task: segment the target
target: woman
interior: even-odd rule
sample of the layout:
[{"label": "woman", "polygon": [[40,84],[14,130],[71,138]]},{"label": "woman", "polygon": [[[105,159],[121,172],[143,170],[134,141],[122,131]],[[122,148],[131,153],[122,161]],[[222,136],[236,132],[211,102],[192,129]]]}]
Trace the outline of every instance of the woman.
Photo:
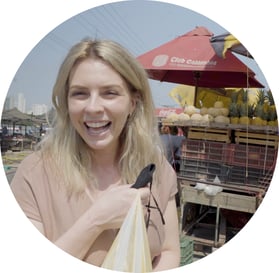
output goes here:
[{"label": "woman", "polygon": [[152,191],[165,218],[165,226],[157,210],[151,209],[149,225],[147,230],[154,272],[179,266],[180,255],[179,250],[178,222],[175,203],[176,185],[176,175],[162,153],[150,88],[145,71],[131,55],[119,45],[111,41],[93,41],[89,40],[80,42],[71,49],[61,66],[54,86],[52,99],[57,115],[52,131],[43,139],[37,151],[22,161],[11,184],[15,196],[26,215],[39,230],[43,234],[60,248],[74,256],[100,267],[131,205],[139,190],[143,205],[147,204],[150,192],[148,187],[137,189],[131,188],[141,170],[148,164],[152,163],[156,165],[153,182]]}]

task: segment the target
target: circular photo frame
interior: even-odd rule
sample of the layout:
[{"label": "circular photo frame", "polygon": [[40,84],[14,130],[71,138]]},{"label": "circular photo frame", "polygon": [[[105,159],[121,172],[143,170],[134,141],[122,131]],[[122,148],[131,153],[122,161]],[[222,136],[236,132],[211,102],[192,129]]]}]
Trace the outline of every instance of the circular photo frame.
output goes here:
[{"label": "circular photo frame", "polygon": [[[177,209],[180,241],[180,265],[175,271],[187,269],[191,273],[206,266],[218,271],[235,259],[228,271],[264,267],[266,257],[275,258],[273,254],[267,254],[275,233],[274,206],[276,199],[276,166],[278,147],[278,127],[276,106],[277,96],[275,89],[276,83],[266,56],[272,57],[270,52],[262,53],[260,47],[253,45],[259,40],[253,38],[263,26],[256,26],[253,30],[237,25],[219,14],[224,8],[217,13],[214,9],[196,4],[167,3],[156,1],[120,1],[93,7],[89,2],[79,7],[71,7],[72,11],[63,15],[62,23],[55,19],[50,27],[51,31],[46,35],[49,25],[39,37],[45,36],[38,42],[38,35],[31,38],[32,44],[37,43],[27,56],[25,48],[14,67],[18,68],[7,75],[8,83],[2,87],[9,91],[3,99],[1,123],[1,147],[3,166],[2,174],[4,182],[4,214],[8,221],[4,232],[12,231],[8,238],[15,237],[21,251],[26,248],[26,243],[30,242],[31,248],[26,251],[24,266],[31,268],[31,272],[36,268],[34,260],[46,261],[41,255],[55,254],[51,259],[58,268],[65,269],[63,260],[72,265],[66,270],[92,270],[91,266],[67,255],[44,237],[29,223],[9,188],[19,164],[26,156],[34,152],[37,143],[42,140],[51,128],[54,115],[51,102],[51,92],[61,63],[72,45],[84,39],[110,39],[117,42],[130,51],[147,71],[154,101],[159,127],[178,127],[180,134],[184,136],[181,146],[178,179]],[[250,14],[234,9],[241,15],[254,18]],[[257,266],[251,265],[255,259],[261,262]],[[201,50],[208,55],[203,58],[200,54]],[[23,229],[16,228],[18,220]],[[6,212],[8,203],[12,211]],[[232,117],[239,117],[236,124]],[[9,238],[5,245],[10,247]],[[40,255],[34,248],[40,248]],[[267,79],[262,71],[269,74]]]}]

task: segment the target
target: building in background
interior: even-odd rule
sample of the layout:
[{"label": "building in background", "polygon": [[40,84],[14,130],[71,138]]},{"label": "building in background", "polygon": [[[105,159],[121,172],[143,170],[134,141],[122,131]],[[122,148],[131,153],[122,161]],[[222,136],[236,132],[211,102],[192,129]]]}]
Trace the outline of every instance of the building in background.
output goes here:
[{"label": "building in background", "polygon": [[26,100],[23,93],[17,93],[17,94],[10,96],[6,98],[4,106],[4,110],[9,110],[15,108],[16,108],[20,111],[24,113],[26,113]]},{"label": "building in background", "polygon": [[48,110],[48,106],[44,104],[33,104],[32,107],[33,108],[29,111],[27,112],[29,112],[36,116],[39,115],[45,114]]}]

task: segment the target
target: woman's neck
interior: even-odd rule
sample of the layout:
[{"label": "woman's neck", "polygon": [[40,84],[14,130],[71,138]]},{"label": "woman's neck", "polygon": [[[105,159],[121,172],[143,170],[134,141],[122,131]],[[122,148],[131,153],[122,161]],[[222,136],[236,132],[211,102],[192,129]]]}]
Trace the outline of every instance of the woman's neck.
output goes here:
[{"label": "woman's neck", "polygon": [[120,175],[119,162],[119,157],[117,152],[109,151],[103,151],[103,150],[99,152],[94,152],[94,155],[92,159],[92,170],[98,182],[100,191],[101,190],[103,190],[113,184],[119,183],[121,179]]}]

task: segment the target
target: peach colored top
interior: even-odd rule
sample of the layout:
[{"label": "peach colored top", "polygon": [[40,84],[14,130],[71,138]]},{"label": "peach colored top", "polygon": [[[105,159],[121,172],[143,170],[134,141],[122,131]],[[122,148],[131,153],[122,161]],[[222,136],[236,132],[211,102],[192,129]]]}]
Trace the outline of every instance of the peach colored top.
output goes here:
[{"label": "peach colored top", "polygon": [[[28,218],[41,222],[43,224],[45,235],[50,241],[54,242],[73,225],[82,214],[92,205],[92,201],[89,196],[85,193],[78,197],[73,195],[69,197],[63,188],[58,186],[60,183],[46,165],[44,161],[40,158],[38,153],[33,153],[24,159],[19,166],[15,175],[11,183],[11,188],[18,203]],[[176,180],[174,178],[174,171],[165,159],[162,165],[156,167],[160,175],[160,184],[152,186],[152,191],[163,213],[165,211],[168,201],[176,194],[177,190]],[[165,238],[164,229],[160,216],[157,210],[151,208],[151,213],[150,224],[148,230],[148,236],[152,260],[161,253],[163,243]],[[105,230],[96,240],[91,247],[84,261],[95,265],[100,266],[116,235],[116,230]]]}]

